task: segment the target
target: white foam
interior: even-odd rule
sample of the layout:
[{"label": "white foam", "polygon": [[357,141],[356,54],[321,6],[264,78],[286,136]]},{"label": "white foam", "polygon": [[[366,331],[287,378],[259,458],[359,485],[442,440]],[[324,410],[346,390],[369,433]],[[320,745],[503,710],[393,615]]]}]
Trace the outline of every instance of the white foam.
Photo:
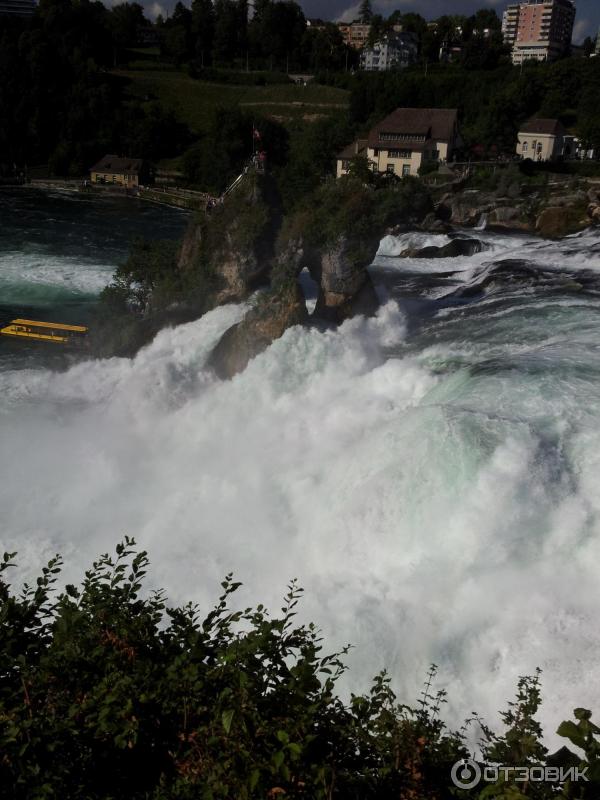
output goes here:
[{"label": "white foam", "polygon": [[[302,614],[321,624],[330,647],[353,642],[351,686],[364,691],[370,676],[387,665],[403,701],[415,698],[427,665],[435,660],[450,694],[450,718],[457,723],[474,709],[495,723],[519,676],[543,667],[547,734],[576,706],[600,707],[597,564],[600,547],[600,416],[596,314],[573,307],[559,309],[571,318],[507,317],[481,322],[479,339],[446,321],[448,339],[410,355],[402,355],[406,321],[391,302],[372,320],[354,319],[335,331],[293,328],[230,382],[218,382],[203,366],[220,333],[240,318],[243,308],[223,307],[188,325],[166,330],[134,360],[87,361],[61,374],[41,370],[0,375],[0,525],[3,548],[21,550],[22,573],[32,574],[57,550],[65,554],[68,580],[77,580],[93,559],[127,533],[151,552],[153,583],[165,586],[174,601],[196,599],[207,609],[217,595],[221,578],[231,569],[246,585],[240,601],[261,601],[276,607],[290,577],[297,576],[308,591]],[[585,238],[566,243],[531,246],[549,265],[589,267]],[[497,240],[492,244],[510,258],[529,254],[528,243]],[[499,368],[486,370],[486,362],[497,359]]]},{"label": "white foam", "polygon": [[38,252],[23,253],[19,251],[0,252],[0,295],[3,303],[42,302],[54,302],[57,294],[77,296],[99,294],[110,281],[114,270],[114,264],[83,260],[79,257],[54,256]]}]

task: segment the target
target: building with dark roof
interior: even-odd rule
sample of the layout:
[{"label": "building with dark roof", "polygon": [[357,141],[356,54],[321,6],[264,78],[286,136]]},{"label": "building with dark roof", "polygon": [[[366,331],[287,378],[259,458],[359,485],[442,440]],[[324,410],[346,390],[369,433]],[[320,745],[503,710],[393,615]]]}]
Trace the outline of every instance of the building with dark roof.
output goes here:
[{"label": "building with dark roof", "polygon": [[458,115],[456,109],[406,108],[399,108],[372,128],[368,137],[367,157],[373,164],[374,170],[380,173],[391,173],[399,176],[418,175],[420,167],[427,162],[445,163],[451,158],[454,151],[460,144],[458,129]]},{"label": "building with dark roof", "polygon": [[95,165],[90,170],[92,184],[104,184],[119,185],[128,188],[137,187],[142,180],[144,169],[144,163],[142,159],[136,159],[111,155],[106,155]]},{"label": "building with dark roof", "polygon": [[566,130],[558,119],[534,118],[529,120],[520,127],[516,149],[517,154],[524,159],[528,158],[537,161],[550,161],[560,157],[564,153]]},{"label": "building with dark roof", "polygon": [[19,17],[31,16],[35,12],[36,6],[35,0],[0,0],[0,16],[21,16]]}]

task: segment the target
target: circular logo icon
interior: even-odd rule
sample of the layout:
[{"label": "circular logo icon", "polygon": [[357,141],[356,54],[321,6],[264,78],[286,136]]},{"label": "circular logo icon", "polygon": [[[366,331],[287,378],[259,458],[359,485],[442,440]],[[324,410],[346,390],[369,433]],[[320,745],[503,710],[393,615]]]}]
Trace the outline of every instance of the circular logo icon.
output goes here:
[{"label": "circular logo icon", "polygon": [[452,782],[459,788],[466,790],[474,788],[480,782],[482,774],[480,766],[473,759],[462,759],[453,766],[451,773]]}]

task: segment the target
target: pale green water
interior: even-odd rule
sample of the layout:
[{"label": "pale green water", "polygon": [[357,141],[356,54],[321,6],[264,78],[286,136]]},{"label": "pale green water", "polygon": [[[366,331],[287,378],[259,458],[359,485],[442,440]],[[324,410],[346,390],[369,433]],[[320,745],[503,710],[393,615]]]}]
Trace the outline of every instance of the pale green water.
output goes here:
[{"label": "pale green water", "polygon": [[[91,199],[85,195],[29,190],[0,190],[0,323],[20,315],[29,318],[85,324],[101,290],[107,285],[116,266],[126,260],[131,242],[137,237],[156,239],[176,239],[181,236],[189,218],[186,213],[129,199]],[[55,364],[64,357],[48,350],[48,346],[34,349],[3,339],[0,343],[0,370],[20,364],[45,363],[48,357]]]},{"label": "pale green water", "polygon": [[[362,691],[374,673],[386,665],[403,700],[413,701],[429,662],[437,662],[450,695],[450,716],[458,723],[474,709],[491,720],[512,694],[517,677],[543,667],[546,702],[543,717],[548,734],[576,705],[600,709],[598,616],[600,612],[600,235],[594,233],[551,244],[521,237],[481,235],[490,249],[469,259],[409,261],[389,257],[407,246],[407,239],[385,240],[373,275],[386,302],[375,320],[354,319],[335,331],[293,328],[231,382],[219,382],[203,367],[218,337],[244,313],[242,307],[221,307],[197,322],[164,331],[135,358],[81,362],[62,372],[39,364],[0,373],[0,548],[19,551],[23,574],[32,575],[57,549],[66,556],[68,580],[77,580],[92,560],[127,533],[151,552],[153,585],[163,585],[175,601],[197,600],[206,608],[218,596],[220,579],[231,570],[247,585],[239,602],[260,601],[277,607],[288,580],[296,575],[308,591],[302,613],[321,624],[331,648],[353,642],[351,679]],[[115,218],[95,230],[96,208],[90,213],[89,246],[63,233],[62,251],[50,233],[41,236],[34,203],[32,233],[18,218],[3,233],[28,264],[30,240],[52,249],[58,268],[42,284],[82,310],[119,256],[121,243],[110,244]],[[73,246],[84,264],[65,291],[65,257]]]}]

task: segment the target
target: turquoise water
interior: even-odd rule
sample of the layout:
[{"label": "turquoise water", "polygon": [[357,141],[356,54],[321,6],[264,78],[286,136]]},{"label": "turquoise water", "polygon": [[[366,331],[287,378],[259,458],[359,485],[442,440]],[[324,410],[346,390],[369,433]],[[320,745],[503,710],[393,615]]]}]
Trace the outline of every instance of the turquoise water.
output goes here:
[{"label": "turquoise water", "polygon": [[[185,212],[139,202],[132,199],[90,198],[84,195],[57,192],[49,193],[27,189],[15,191],[0,190],[0,323],[18,317],[86,324],[99,294],[110,280],[116,266],[125,260],[132,241],[137,237],[175,239],[181,236],[189,218]],[[49,357],[53,363],[64,359],[64,354],[50,353],[47,346],[39,348],[24,347],[5,339],[0,342],[0,369],[19,364],[45,363]]]}]

